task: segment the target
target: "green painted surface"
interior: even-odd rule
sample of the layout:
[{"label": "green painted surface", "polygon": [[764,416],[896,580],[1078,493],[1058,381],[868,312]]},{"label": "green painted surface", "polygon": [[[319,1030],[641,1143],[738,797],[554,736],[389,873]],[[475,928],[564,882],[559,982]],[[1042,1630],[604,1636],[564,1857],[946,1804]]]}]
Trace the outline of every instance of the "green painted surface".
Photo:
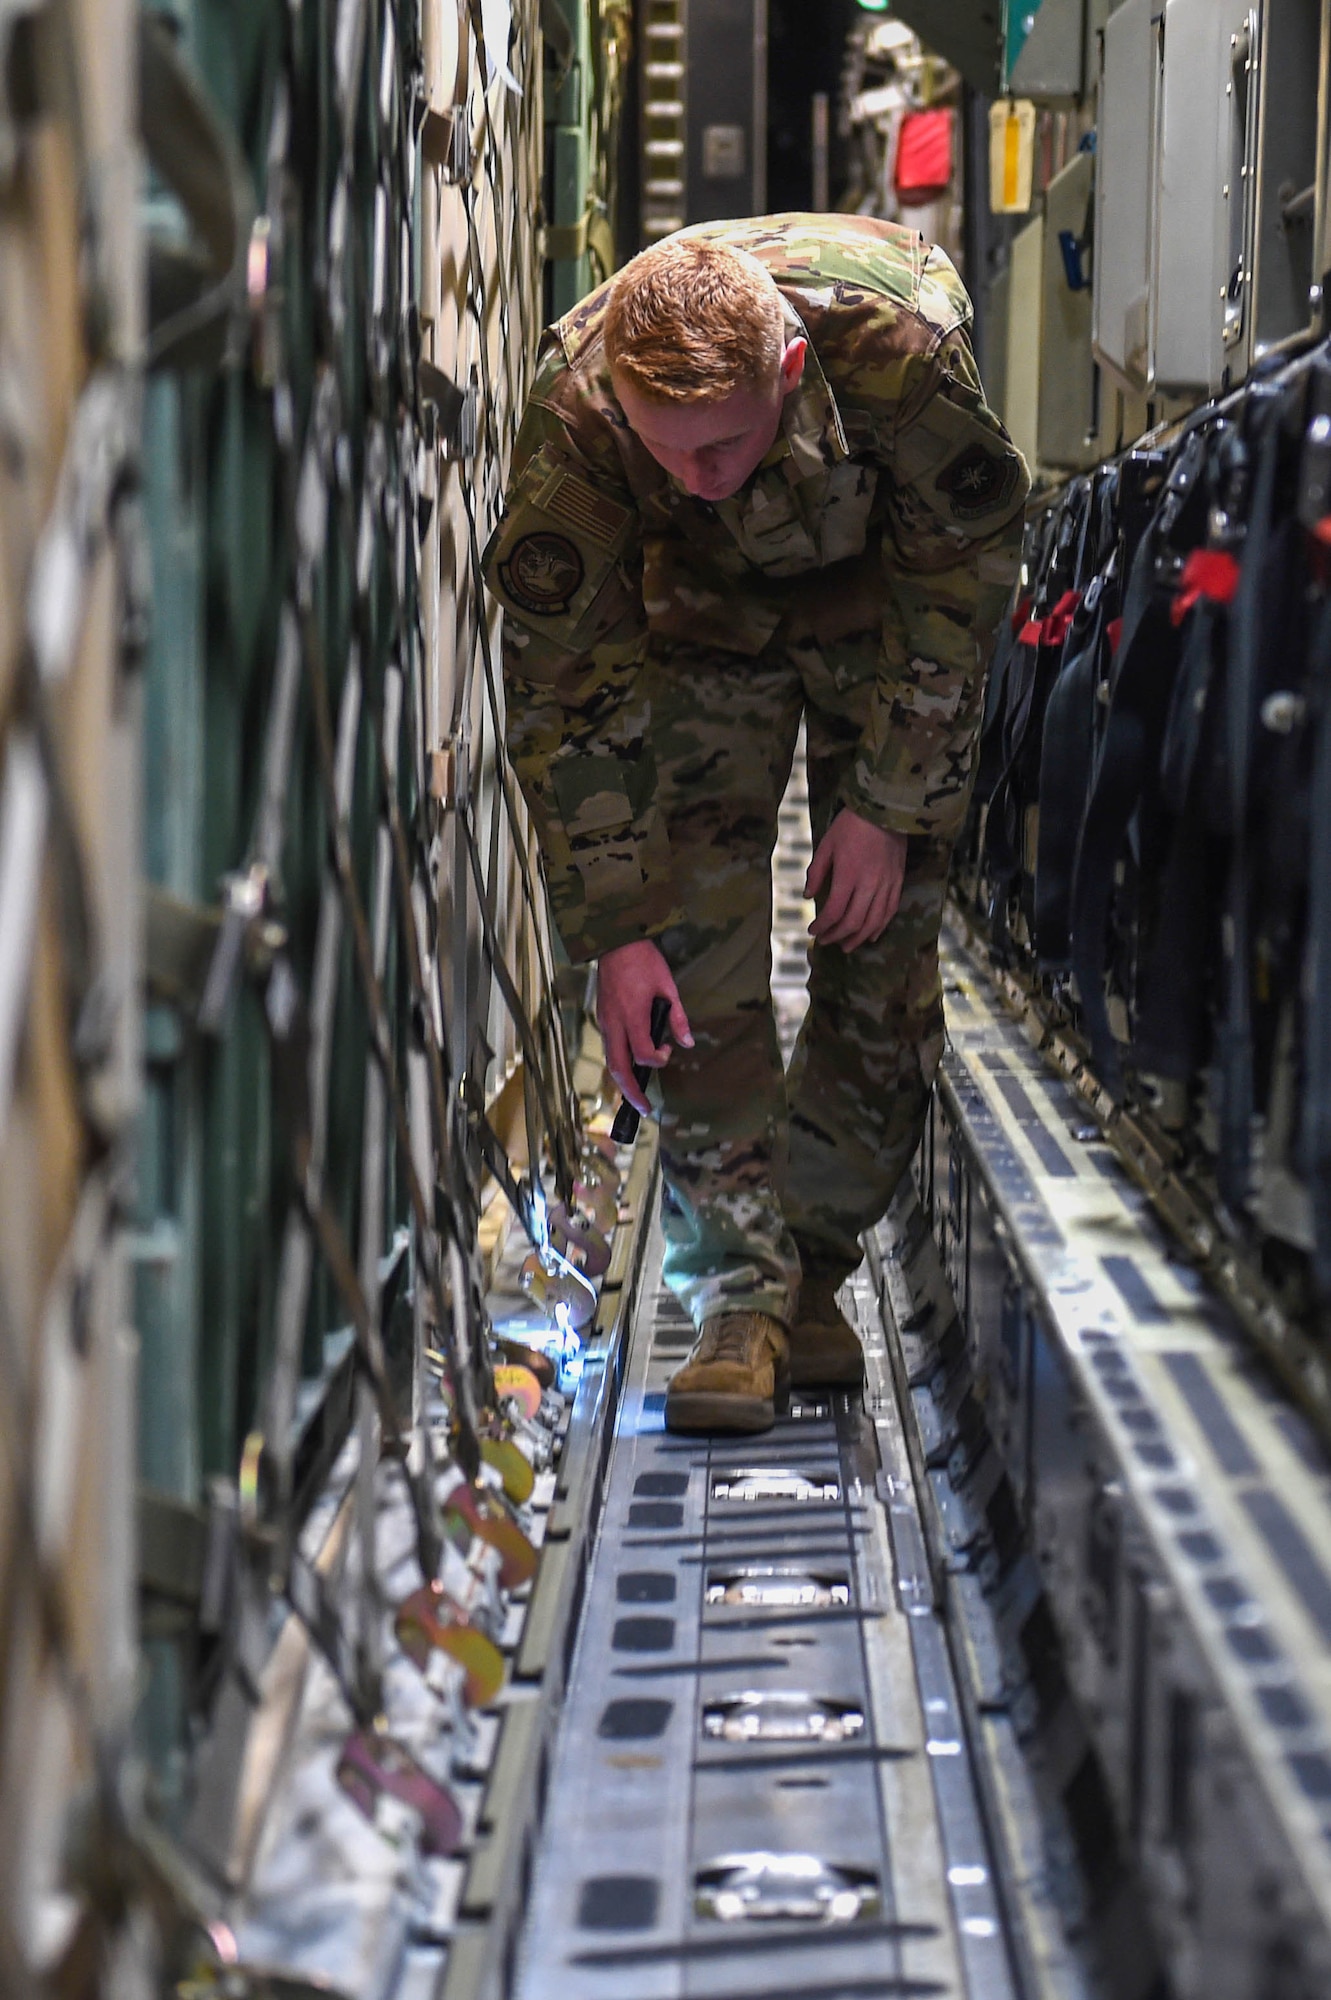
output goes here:
[{"label": "green painted surface", "polygon": [[1043,0],[1003,0],[1003,33],[1004,37],[1003,70],[1005,84],[1019,60],[1027,39],[1033,28]]},{"label": "green painted surface", "polygon": [[[547,219],[558,228],[576,228],[586,210],[589,193],[590,134],[589,123],[594,96],[588,86],[592,71],[593,0],[551,0],[566,19],[572,38],[572,60],[561,79],[556,71],[547,94],[548,116],[546,138]],[[550,310],[554,318],[567,313],[592,286],[591,262],[585,253],[579,257],[551,259]]]},{"label": "green painted surface", "polygon": [[[200,794],[203,745],[202,677],[203,595],[198,399],[192,385],[161,377],[148,385],[144,415],[145,504],[151,551],[154,612],[146,664],[144,788],[144,871],[149,880],[188,902],[200,898]],[[197,1292],[201,1163],[193,1053],[177,1009],[150,1003],[145,1020],[145,1085],[139,1160],[139,1235],[135,1260],[135,1310],[142,1348],[140,1383],[140,1461],[143,1478],[178,1498],[193,1499],[201,1477]]]},{"label": "green painted surface", "polygon": [[[389,190],[391,218],[419,216],[419,183],[408,201],[399,170],[399,105],[408,102],[404,69],[384,126],[379,90],[388,4],[367,0],[361,80],[345,155],[333,86],[336,26],[346,12],[314,0],[277,8],[264,0],[176,0],[182,48],[247,163],[255,207],[285,240],[272,291],[293,436],[306,439],[320,371],[336,386],[337,436],[328,440],[328,532],[309,574],[310,623],[326,675],[333,728],[354,647],[363,681],[350,819],[353,868],[363,906],[369,911],[379,802],[378,725],[385,669],[407,643],[416,610],[411,562],[395,589],[396,518],[387,500],[369,513],[368,588],[357,590],[359,507],[372,431],[380,424],[385,495],[395,504],[402,489],[400,426],[409,367],[394,237],[385,260],[386,310],[374,321],[375,187]],[[145,403],[144,480],[153,580],[153,619],[145,680],[143,875],[185,905],[217,910],[226,876],[245,867],[256,813],[281,616],[299,597],[289,519],[295,482],[277,444],[278,408],[248,324],[239,324],[225,365],[151,376]],[[277,1276],[294,1181],[285,1106],[293,1094],[273,1055],[257,979],[241,976],[224,1033],[208,1038],[196,1029],[192,1002],[152,995],[146,1018],[146,1083],[136,1196],[134,1299],[140,1342],[140,1476],[148,1487],[201,1506],[213,1477],[235,1481],[245,1439],[260,1417],[274,1347]],[[272,907],[302,992],[309,996],[330,836],[307,678],[303,678],[285,797],[282,852]],[[359,1241],[368,1019],[345,922],[337,957],[326,1114],[328,1199],[354,1259]],[[139,1733],[166,1808],[180,1798],[199,1655],[189,1635],[151,1639]],[[313,1386],[347,1325],[347,1307],[316,1253],[303,1329],[302,1372]],[[391,923],[385,997],[400,1060],[410,1045]],[[152,185],[145,196],[149,227],[180,240],[188,226],[167,192]],[[406,1215],[390,1142],[381,1199],[384,1250]],[[276,96],[285,71],[291,95],[291,139],[283,165],[269,162]],[[347,192],[344,253],[338,268],[329,219],[340,178]],[[399,65],[410,62],[415,8],[393,8]],[[407,722],[404,726],[402,811],[417,812]]]}]

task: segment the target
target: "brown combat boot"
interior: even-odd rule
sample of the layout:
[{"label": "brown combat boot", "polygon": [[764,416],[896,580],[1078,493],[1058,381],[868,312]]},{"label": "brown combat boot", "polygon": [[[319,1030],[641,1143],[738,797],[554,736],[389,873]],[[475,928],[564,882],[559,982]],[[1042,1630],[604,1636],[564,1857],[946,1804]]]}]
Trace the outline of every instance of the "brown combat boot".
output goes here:
[{"label": "brown combat boot", "polygon": [[859,1339],[836,1303],[836,1293],[844,1281],[844,1270],[822,1265],[812,1259],[804,1265],[797,1311],[789,1338],[791,1386],[798,1389],[829,1388],[852,1390],[859,1388],[864,1380],[864,1358]]},{"label": "brown combat boot", "polygon": [[665,1407],[665,1427],[676,1432],[760,1432],[770,1428],[789,1400],[788,1336],[779,1321],[759,1311],[737,1311],[708,1318],[687,1360],[668,1385]]}]

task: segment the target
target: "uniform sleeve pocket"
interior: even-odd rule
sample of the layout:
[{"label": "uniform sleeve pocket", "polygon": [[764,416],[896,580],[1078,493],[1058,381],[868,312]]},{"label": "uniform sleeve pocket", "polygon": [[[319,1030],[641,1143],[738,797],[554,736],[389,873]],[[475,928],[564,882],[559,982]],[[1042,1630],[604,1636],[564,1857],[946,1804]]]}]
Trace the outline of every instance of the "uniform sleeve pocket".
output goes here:
[{"label": "uniform sleeve pocket", "polygon": [[618,757],[603,755],[579,755],[556,761],[550,769],[551,782],[571,845],[581,840],[607,834],[632,824],[645,801],[644,762],[631,765]]}]

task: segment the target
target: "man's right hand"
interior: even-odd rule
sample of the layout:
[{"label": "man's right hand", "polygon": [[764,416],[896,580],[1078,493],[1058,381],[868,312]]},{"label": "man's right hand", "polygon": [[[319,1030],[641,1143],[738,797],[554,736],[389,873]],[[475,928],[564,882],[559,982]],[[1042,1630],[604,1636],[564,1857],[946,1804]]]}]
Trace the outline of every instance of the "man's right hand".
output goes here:
[{"label": "man's right hand", "polygon": [[690,1049],[694,1042],[678,991],[664,956],[652,940],[646,939],[615,948],[598,961],[597,1018],[605,1049],[607,1065],[623,1096],[641,1114],[648,1114],[650,1108],[632,1073],[632,1063],[659,1069],[669,1060],[670,1049],[653,1045],[650,1029],[652,1002],[660,995],[670,1000],[669,1030],[676,1044]]}]

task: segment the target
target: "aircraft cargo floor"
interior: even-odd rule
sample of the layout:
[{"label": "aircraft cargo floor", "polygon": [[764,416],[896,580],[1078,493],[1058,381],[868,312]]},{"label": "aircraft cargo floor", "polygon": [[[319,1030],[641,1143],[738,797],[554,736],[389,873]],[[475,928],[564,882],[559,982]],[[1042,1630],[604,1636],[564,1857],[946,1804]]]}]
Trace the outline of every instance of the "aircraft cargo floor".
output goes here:
[{"label": "aircraft cargo floor", "polygon": [[876,1300],[867,1277],[853,1287],[871,1372],[868,1416],[856,1397],[795,1397],[789,1416],[760,1439],[679,1439],[663,1431],[664,1384],[692,1339],[680,1309],[659,1286],[659,1244],[653,1244],[628,1366],[584,1616],[557,1747],[519,1987],[522,2000],[599,2000],[915,1994],[1004,1996],[1013,1989],[943,1633],[919,1568],[893,1561],[882,1497],[894,1496],[897,1542],[923,1559]]},{"label": "aircraft cargo floor", "polygon": [[[663,1430],[664,1388],[693,1339],[685,1314],[661,1284],[659,1224],[647,1245],[584,1612],[554,1756],[516,1988],[522,2000],[759,2000],[919,1994],[1005,2000],[1016,1991],[943,1628],[931,1584],[888,1354],[880,1293],[866,1264],[845,1293],[867,1350],[866,1396],[798,1395],[773,1431],[756,1439],[682,1439]],[[774,869],[773,988],[779,1031],[788,1053],[804,1011],[807,802],[800,756],[783,806]]]},{"label": "aircraft cargo floor", "polygon": [[[841,1299],[866,1348],[864,1395],[799,1395],[772,1431],[755,1439],[678,1439],[663,1429],[664,1387],[692,1341],[684,1314],[663,1287],[655,1191],[640,1188],[636,1276],[595,1390],[602,1435],[580,1604],[498,1993],[524,2000],[924,2000],[1313,2000],[1331,1990],[1331,1481],[1326,1450],[1153,1212],[1075,1077],[1041,1055],[1039,1021],[1020,1016],[959,932],[945,934],[943,959],[950,1037],[922,1151]],[[802,1013],[806,809],[797,765],[775,859],[774,998],[787,1049]]]}]

